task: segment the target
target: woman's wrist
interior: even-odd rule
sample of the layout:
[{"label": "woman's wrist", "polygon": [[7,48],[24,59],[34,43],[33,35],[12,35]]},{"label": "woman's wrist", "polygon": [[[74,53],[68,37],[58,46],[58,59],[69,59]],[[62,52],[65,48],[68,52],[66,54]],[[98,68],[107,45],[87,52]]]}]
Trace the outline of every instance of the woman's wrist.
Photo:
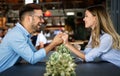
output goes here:
[{"label": "woman's wrist", "polygon": [[69,44],[69,42],[65,42],[64,45],[67,47]]}]

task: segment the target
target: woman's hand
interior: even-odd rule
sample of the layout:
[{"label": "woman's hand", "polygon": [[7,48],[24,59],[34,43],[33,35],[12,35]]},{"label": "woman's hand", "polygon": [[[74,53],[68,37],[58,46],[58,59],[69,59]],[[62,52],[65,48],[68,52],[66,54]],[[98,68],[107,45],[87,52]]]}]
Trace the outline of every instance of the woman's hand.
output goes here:
[{"label": "woman's hand", "polygon": [[64,44],[68,43],[68,34],[64,33],[63,32],[62,38],[64,42],[63,41]]}]

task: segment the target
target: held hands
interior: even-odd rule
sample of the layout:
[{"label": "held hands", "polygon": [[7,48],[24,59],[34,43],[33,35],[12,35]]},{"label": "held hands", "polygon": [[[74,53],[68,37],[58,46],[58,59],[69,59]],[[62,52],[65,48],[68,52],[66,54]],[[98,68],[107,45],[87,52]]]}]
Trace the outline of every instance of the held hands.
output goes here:
[{"label": "held hands", "polygon": [[58,45],[62,43],[64,44],[68,43],[68,34],[60,32],[60,33],[55,36],[52,42],[54,45]]},{"label": "held hands", "polygon": [[[64,44],[68,43],[68,35],[65,33],[60,32],[60,33],[55,36],[51,43],[52,46],[56,46],[61,44],[64,43]],[[45,46],[43,42],[40,42],[38,46],[36,46],[37,51],[38,50],[42,48],[44,48],[44,46]]]},{"label": "held hands", "polygon": [[56,45],[58,45],[62,43],[63,41],[62,37],[63,33],[60,32],[60,33],[55,36],[52,42],[53,43]]}]

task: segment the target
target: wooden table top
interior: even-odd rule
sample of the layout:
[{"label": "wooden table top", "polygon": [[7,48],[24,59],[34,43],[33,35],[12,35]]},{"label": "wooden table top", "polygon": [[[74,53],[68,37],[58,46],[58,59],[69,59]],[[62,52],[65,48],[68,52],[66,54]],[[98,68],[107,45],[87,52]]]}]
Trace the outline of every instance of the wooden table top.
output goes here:
[{"label": "wooden table top", "polygon": [[74,44],[85,44],[83,43],[88,42],[88,40],[76,40],[74,41],[69,43]]}]

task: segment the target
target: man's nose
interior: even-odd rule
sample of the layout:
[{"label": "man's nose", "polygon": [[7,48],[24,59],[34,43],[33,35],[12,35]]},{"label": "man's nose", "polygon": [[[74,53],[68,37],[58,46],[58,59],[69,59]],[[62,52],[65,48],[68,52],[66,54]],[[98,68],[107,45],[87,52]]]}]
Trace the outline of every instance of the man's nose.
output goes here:
[{"label": "man's nose", "polygon": [[43,24],[45,22],[43,18],[42,17],[41,21]]}]

